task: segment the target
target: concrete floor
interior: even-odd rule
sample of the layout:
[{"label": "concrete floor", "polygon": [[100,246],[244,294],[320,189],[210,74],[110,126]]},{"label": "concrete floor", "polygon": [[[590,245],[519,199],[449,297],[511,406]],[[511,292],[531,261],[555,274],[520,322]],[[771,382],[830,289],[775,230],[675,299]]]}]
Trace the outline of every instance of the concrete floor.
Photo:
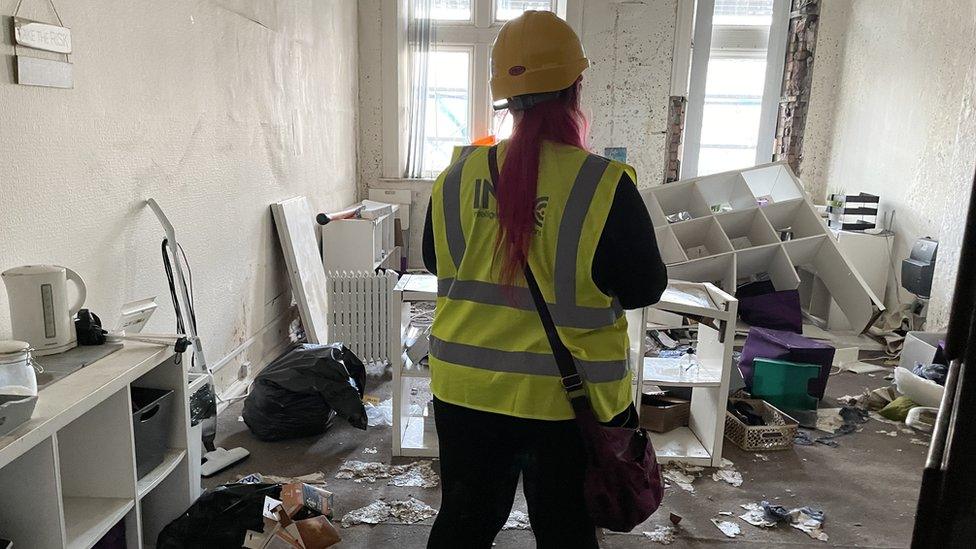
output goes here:
[{"label": "concrete floor", "polygon": [[[726,442],[724,456],[733,461],[745,480],[740,488],[712,480],[708,471],[694,483],[695,493],[669,487],[660,510],[630,535],[607,534],[602,538],[601,547],[622,548],[657,546],[639,533],[667,524],[670,511],[683,516],[673,547],[710,547],[728,543],[743,546],[782,547],[907,547],[910,542],[917,494],[927,447],[909,442],[916,436],[927,441],[927,436],[899,433],[895,438],[875,432],[895,430],[894,426],[870,420],[861,432],[838,438],[839,447],[795,446],[792,450],[766,453],[767,462]],[[252,452],[248,460],[206,481],[207,488],[234,481],[245,474],[255,472],[293,477],[323,470],[330,480],[327,488],[335,493],[336,521],[348,511],[367,505],[378,498],[401,499],[411,495],[438,509],[440,501],[439,489],[387,487],[382,480],[370,485],[332,478],[340,463],[348,459],[390,463],[390,427],[381,427],[362,432],[339,420],[331,431],[319,437],[272,443],[255,440],[239,418],[241,402],[230,406],[219,418],[218,443],[224,447],[243,446]],[[825,510],[829,543],[813,540],[800,531],[784,525],[774,529],[760,529],[737,519],[743,534],[734,540],[726,538],[709,520],[722,510],[742,514],[739,505],[765,499],[787,506],[817,505]],[[417,524],[386,524],[341,529],[343,548],[424,547],[432,520]],[[833,407],[836,397],[886,385],[883,373],[870,376],[845,372],[830,378],[825,405]],[[496,539],[498,549],[535,547],[531,531],[502,531]],[[389,380],[370,380],[369,393],[384,398],[389,395]],[[519,495],[514,508],[525,511],[525,502]],[[378,448],[378,454],[363,454],[363,448]]]}]

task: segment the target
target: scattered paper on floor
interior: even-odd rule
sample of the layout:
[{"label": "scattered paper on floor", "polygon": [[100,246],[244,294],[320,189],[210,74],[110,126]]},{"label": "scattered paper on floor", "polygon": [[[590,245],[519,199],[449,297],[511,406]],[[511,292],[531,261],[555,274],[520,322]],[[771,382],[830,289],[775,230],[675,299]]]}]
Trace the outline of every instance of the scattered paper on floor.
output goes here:
[{"label": "scattered paper on floor", "polygon": [[712,518],[711,521],[715,526],[721,530],[726,537],[734,538],[741,534],[741,530],[738,524],[732,521],[723,520]]},{"label": "scattered paper on floor", "polygon": [[775,527],[777,523],[775,521],[768,519],[762,506],[757,503],[741,504],[741,507],[747,512],[738,517],[752,525],[763,528],[768,528]]},{"label": "scattered paper on floor", "polygon": [[730,469],[720,469],[712,474],[712,479],[715,481],[723,481],[735,487],[740,487],[743,483],[743,478],[740,472]]},{"label": "scattered paper on floor", "polygon": [[365,454],[374,454],[378,453],[378,449],[375,447],[371,447],[373,448],[366,447],[368,448],[364,448],[362,453]]},{"label": "scattered paper on floor", "polygon": [[643,531],[642,535],[654,542],[664,545],[671,545],[675,540],[675,528],[670,526],[658,526],[652,531]]},{"label": "scattered paper on floor", "polygon": [[910,442],[913,444],[918,445],[929,447],[929,442],[918,438],[912,438]]},{"label": "scattered paper on floor", "polygon": [[704,469],[702,467],[675,462],[670,462],[662,466],[662,476],[673,484],[686,491],[691,492],[695,491],[693,484],[694,480],[699,477]]},{"label": "scattered paper on floor", "polygon": [[388,465],[377,462],[366,462],[355,460],[350,460],[345,462],[340,466],[335,478],[340,479],[350,479],[356,482],[367,482],[372,483],[379,479],[390,479],[388,484],[395,486],[431,488],[437,486],[439,482],[439,477],[433,469],[431,460],[423,460],[403,465]]},{"label": "scattered paper on floor", "polygon": [[341,520],[341,525],[345,528],[360,524],[376,525],[391,519],[407,524],[411,524],[431,518],[436,515],[437,511],[425,503],[410,496],[405,500],[395,500],[388,503],[382,500],[375,501],[364,507],[348,512]]},{"label": "scattered paper on floor", "polygon": [[504,530],[526,530],[530,529],[530,524],[528,515],[524,512],[517,510],[512,510],[508,518],[502,528]]}]

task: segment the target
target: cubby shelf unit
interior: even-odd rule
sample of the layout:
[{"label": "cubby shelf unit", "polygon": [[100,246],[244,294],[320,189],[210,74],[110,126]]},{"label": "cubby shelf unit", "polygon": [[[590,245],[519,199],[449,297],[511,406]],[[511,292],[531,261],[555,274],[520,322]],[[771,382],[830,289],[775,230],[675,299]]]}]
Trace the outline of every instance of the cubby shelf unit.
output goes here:
[{"label": "cubby shelf unit", "polygon": [[[172,349],[134,342],[41,390],[33,417],[0,440],[0,538],[13,540],[15,546],[35,549],[90,548],[121,520],[125,523],[127,548],[153,547],[162,528],[185,511],[200,492],[200,478],[190,461],[190,429],[186,367],[175,361]],[[162,463],[142,478],[137,479],[130,386],[174,390],[169,422],[168,447]]]},{"label": "cubby shelf unit", "polygon": [[[631,364],[642,366],[634,369],[635,404],[640,411],[640,395],[650,386],[666,389],[670,387],[691,387],[689,424],[664,433],[649,433],[659,462],[679,461],[696,465],[717,467],[721,465],[725,420],[725,408],[732,365],[732,356],[738,301],[711,283],[693,283],[671,280],[659,303],[645,309],[627,312],[631,349]],[[655,323],[655,327],[682,327],[682,317],[689,316],[698,319],[696,349],[699,366],[685,371],[675,360],[644,357],[644,334],[650,315],[665,311],[665,316],[673,319],[673,325],[665,326]]]},{"label": "cubby shelf unit", "polygon": [[[805,194],[801,183],[785,163],[772,163],[746,169],[705,176],[650,188],[640,192],[652,219],[663,261],[668,264],[669,278],[695,282],[710,282],[733,296],[739,285],[760,278],[769,278],[777,290],[797,289],[801,283],[798,268],[814,277],[816,284],[832,296],[855,330],[865,331],[884,309],[883,304],[839,250],[833,237]],[[821,321],[815,311],[804,310],[813,321]]]}]

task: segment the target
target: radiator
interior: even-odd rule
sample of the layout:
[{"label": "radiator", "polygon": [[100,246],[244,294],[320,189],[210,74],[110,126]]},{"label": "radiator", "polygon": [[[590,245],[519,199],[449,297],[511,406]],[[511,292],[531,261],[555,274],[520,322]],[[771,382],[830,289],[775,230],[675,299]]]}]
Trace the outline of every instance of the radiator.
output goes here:
[{"label": "radiator", "polygon": [[[365,364],[389,363],[394,353],[399,351],[399,326],[393,326],[398,311],[394,311],[394,289],[398,280],[397,274],[390,272],[381,274],[358,272],[328,272],[327,276],[328,284],[328,328],[331,341],[342,343],[355,353]],[[395,341],[391,342],[395,334]]]}]

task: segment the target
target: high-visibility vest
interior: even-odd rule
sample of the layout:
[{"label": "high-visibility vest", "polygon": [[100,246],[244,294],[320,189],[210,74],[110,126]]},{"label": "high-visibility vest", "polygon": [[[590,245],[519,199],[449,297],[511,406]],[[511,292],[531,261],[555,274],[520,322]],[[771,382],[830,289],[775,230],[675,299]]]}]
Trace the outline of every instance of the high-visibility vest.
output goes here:
[{"label": "high-visibility vest", "polygon": [[[457,147],[451,165],[440,175],[433,188],[431,212],[438,274],[438,297],[430,341],[431,390],[442,401],[480,410],[533,419],[562,420],[574,418],[543,327],[523,277],[507,288],[501,285],[502,254],[496,250],[497,206],[488,163],[489,147]],[[621,176],[626,172],[636,182],[633,168],[574,147],[545,142],[541,150],[535,214],[536,224],[528,259],[564,344],[576,359],[593,408],[600,421],[607,421],[627,408],[632,400],[632,379],[628,356],[627,323],[619,303],[596,287],[591,275],[593,259]],[[504,142],[498,152],[500,164],[504,161]]]}]

